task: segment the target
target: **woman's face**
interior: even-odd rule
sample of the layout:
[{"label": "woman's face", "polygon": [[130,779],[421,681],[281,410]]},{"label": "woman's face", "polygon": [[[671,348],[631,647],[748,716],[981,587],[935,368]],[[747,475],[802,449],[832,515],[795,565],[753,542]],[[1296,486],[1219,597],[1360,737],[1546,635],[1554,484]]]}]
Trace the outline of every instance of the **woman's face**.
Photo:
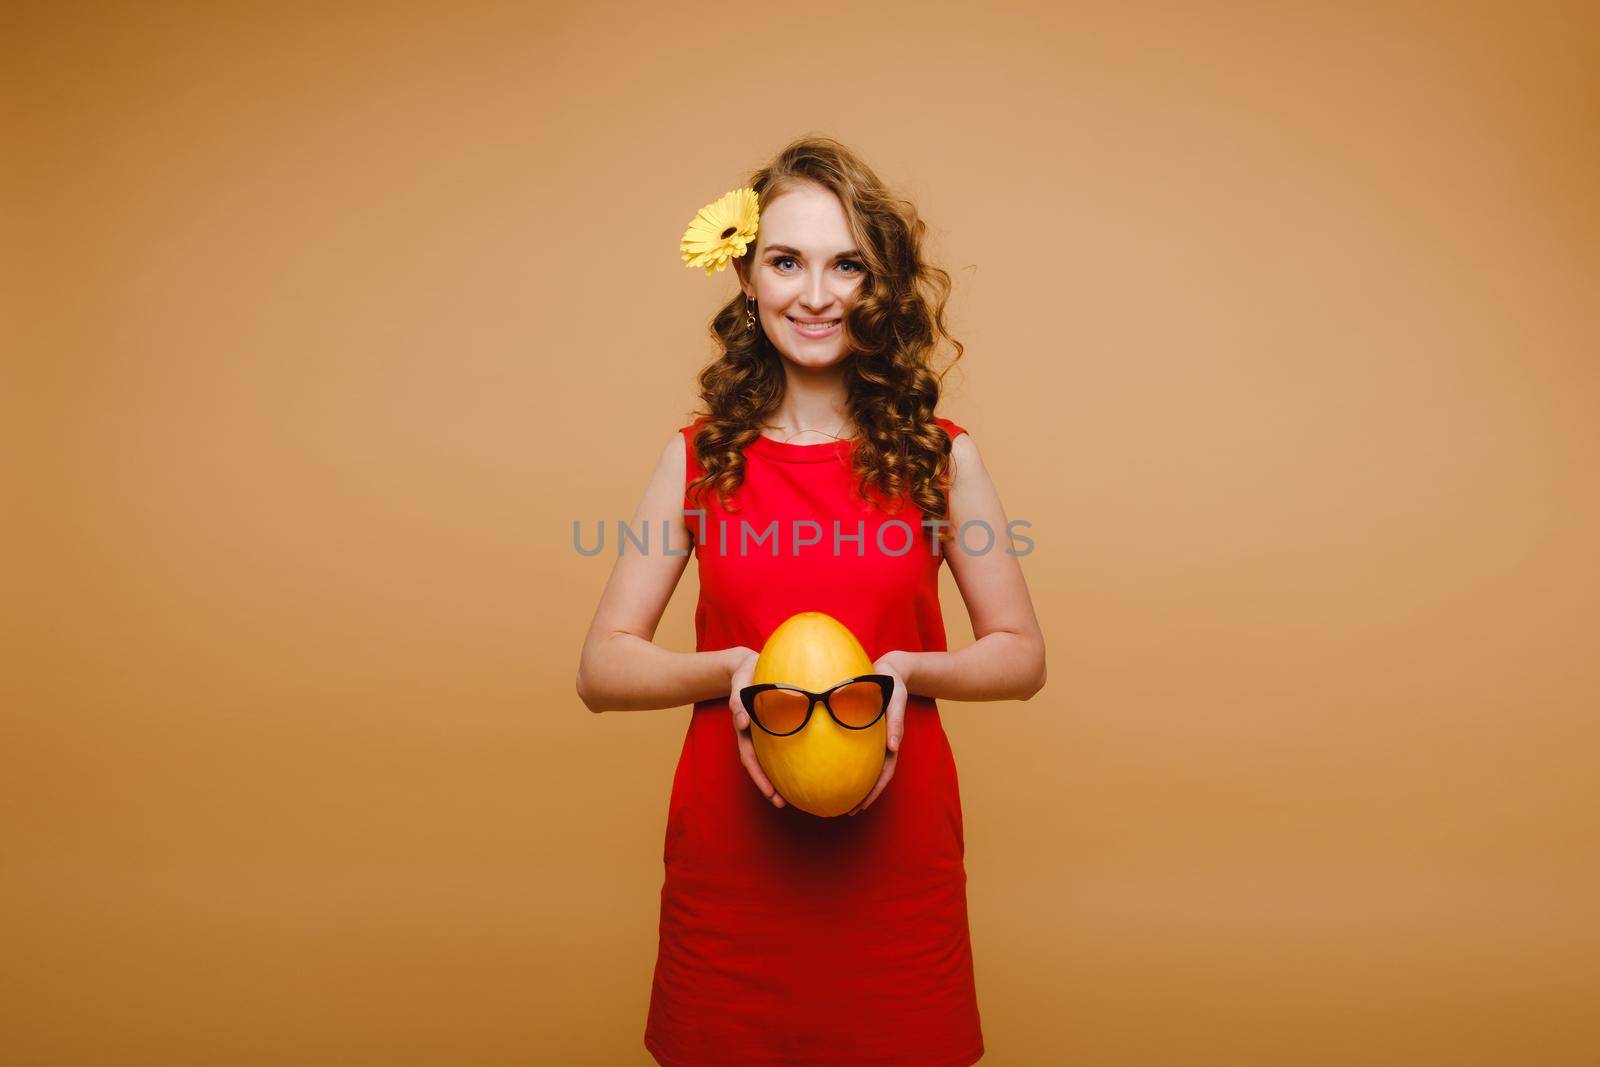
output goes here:
[{"label": "woman's face", "polygon": [[783,191],[761,207],[758,237],[747,267],[739,270],[743,293],[757,302],[760,325],[778,350],[790,361],[808,368],[824,368],[844,360],[846,352],[842,318],[863,284],[866,269],[853,242],[841,203],[832,192],[809,181]]}]

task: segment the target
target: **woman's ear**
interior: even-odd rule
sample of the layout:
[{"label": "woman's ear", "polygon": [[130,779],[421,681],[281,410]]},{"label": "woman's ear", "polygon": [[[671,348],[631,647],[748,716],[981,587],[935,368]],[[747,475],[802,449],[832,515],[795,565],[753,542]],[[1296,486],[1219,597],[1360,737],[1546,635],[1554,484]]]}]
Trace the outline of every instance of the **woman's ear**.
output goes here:
[{"label": "woman's ear", "polygon": [[754,252],[753,246],[746,255],[731,260],[742,292],[748,300],[754,297],[748,275],[747,261]]}]

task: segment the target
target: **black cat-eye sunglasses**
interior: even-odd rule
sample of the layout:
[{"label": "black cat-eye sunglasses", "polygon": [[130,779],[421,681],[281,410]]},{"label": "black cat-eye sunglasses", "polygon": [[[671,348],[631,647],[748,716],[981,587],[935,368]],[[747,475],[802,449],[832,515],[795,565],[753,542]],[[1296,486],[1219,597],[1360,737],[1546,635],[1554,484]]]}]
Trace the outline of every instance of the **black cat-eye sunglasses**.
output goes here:
[{"label": "black cat-eye sunglasses", "polygon": [[848,679],[821,693],[813,693],[798,687],[772,683],[747,686],[739,691],[740,700],[753,721],[768,733],[778,737],[796,733],[805,727],[816,704],[821,701],[837,725],[852,730],[863,730],[875,724],[885,713],[894,688],[894,679],[890,676],[873,674]]}]

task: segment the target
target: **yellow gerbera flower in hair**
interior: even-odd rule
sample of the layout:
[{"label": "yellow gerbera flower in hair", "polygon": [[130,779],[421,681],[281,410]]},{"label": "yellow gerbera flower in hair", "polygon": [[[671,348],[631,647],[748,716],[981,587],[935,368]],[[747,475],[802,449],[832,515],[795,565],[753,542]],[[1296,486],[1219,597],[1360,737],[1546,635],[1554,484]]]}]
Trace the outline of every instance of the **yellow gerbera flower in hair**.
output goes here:
[{"label": "yellow gerbera flower in hair", "polygon": [[680,248],[685,265],[689,267],[704,267],[707,276],[725,269],[730,259],[741,257],[755,240],[759,219],[758,198],[754,190],[748,187],[731,191],[700,210],[689,224],[681,240]]}]

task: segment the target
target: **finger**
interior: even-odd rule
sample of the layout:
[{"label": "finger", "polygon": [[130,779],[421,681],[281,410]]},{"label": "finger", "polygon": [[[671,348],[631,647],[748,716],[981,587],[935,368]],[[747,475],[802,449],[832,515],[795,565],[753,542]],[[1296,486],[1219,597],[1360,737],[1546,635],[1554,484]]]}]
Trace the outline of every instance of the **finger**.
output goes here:
[{"label": "finger", "polygon": [[750,734],[742,733],[739,736],[739,756],[755,785],[773,804],[774,808],[782,808],[787,802],[762,768],[762,763],[755,754],[755,742],[750,740]]},{"label": "finger", "polygon": [[891,753],[897,752],[903,738],[907,696],[903,685],[897,684],[892,695],[888,711],[888,747]]},{"label": "finger", "polygon": [[770,802],[779,799],[775,789],[762,773],[757,762],[748,758],[742,758],[741,760],[754,785]]},{"label": "finger", "polygon": [[891,754],[885,759],[885,765],[878,781],[869,795],[859,806],[858,810],[863,811],[870,807],[881,794],[894,774],[897,755]]},{"label": "finger", "polygon": [[755,754],[753,745],[746,734],[740,733],[738,737],[740,759],[757,788],[777,807],[784,807],[784,801],[763,771]]},{"label": "finger", "polygon": [[738,747],[740,760],[755,783],[764,793],[770,795],[773,791],[773,787],[764,772],[755,753],[753,744],[747,734],[739,734],[738,739]]},{"label": "finger", "polygon": [[[851,816],[855,815],[863,810],[867,797],[863,797],[862,801],[858,802],[847,814]],[[877,786],[883,780],[883,773],[880,771],[879,779],[875,782],[872,790],[869,790],[868,797],[876,790]]]},{"label": "finger", "polygon": [[885,766],[873,787],[868,794],[849,814],[854,815],[867,809],[870,805],[881,793],[893,775],[893,767],[887,760],[895,758],[892,754],[886,759]]}]

